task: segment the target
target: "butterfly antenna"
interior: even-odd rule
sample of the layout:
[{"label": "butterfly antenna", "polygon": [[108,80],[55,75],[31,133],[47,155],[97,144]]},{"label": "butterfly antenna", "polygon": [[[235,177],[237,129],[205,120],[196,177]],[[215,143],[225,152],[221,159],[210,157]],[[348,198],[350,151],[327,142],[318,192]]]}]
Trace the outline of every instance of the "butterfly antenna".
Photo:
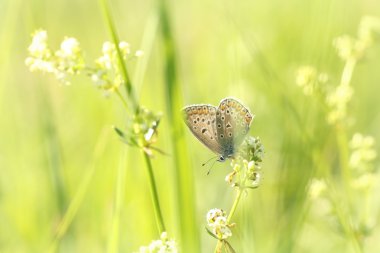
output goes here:
[{"label": "butterfly antenna", "polygon": [[218,160],[214,160],[214,161],[210,167],[207,172],[207,175],[209,175],[211,171],[211,170],[216,162]]},{"label": "butterfly antenna", "polygon": [[213,157],[208,160],[204,163],[201,165],[204,166],[209,163],[209,162],[219,156],[214,156],[216,157]]}]

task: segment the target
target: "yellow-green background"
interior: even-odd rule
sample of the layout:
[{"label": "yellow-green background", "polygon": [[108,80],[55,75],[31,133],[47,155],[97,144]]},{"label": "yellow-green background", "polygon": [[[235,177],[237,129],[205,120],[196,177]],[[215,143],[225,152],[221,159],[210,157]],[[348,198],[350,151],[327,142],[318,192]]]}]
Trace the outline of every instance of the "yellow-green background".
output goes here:
[{"label": "yellow-green background", "polygon": [[[58,252],[106,252],[112,240],[119,236],[118,252],[132,252],[158,238],[145,168],[139,151],[128,148],[120,218],[117,223],[120,232],[117,236],[112,232],[112,220],[114,216],[118,170],[123,164],[125,146],[121,143],[112,129],[111,125],[124,126],[125,114],[116,96],[104,97],[85,76],[75,78],[70,86],[61,85],[50,74],[30,73],[24,63],[33,30],[40,28],[48,30],[50,48],[57,49],[64,36],[75,36],[80,42],[88,62],[99,56],[102,43],[110,38],[98,1],[84,1],[0,0],[0,252],[45,252],[49,247],[64,213],[91,170],[95,169],[77,213],[58,246]],[[305,188],[316,166],[311,160],[311,153],[327,142],[331,142],[328,154],[319,157],[334,170],[338,167],[336,146],[330,128],[295,84],[295,71],[299,65],[311,64],[330,74],[333,81],[338,82],[343,66],[332,45],[333,39],[342,34],[355,35],[361,18],[365,15],[380,16],[380,2],[376,0],[324,0],[254,1],[199,0],[195,1],[169,1],[168,5],[176,48],[178,79],[182,91],[184,104],[203,103],[218,104],[223,97],[234,96],[244,102],[256,116],[249,134],[260,136],[266,151],[263,167],[263,179],[260,187],[244,195],[233,220],[237,223],[231,243],[238,252],[352,252],[345,234],[330,229],[326,220],[309,218],[304,206]],[[153,38],[142,85],[136,88],[143,106],[164,112],[157,146],[171,154],[169,123],[166,117],[163,64],[165,56],[159,30],[149,30],[156,22],[157,1],[109,1],[120,39],[130,42],[133,49],[141,48],[144,34]],[[205,232],[205,216],[208,210],[216,207],[229,211],[235,192],[223,181],[230,168],[228,163],[215,165],[210,175],[206,176],[207,168],[200,165],[213,155],[187,131],[186,138],[194,178],[186,188],[194,192],[196,234],[189,240],[199,244],[200,252],[213,252],[216,241]],[[376,44],[355,70],[352,82],[355,92],[348,112],[356,119],[348,131],[350,135],[357,131],[374,136],[376,140],[380,140],[379,87],[380,46]],[[161,203],[169,236],[181,241],[174,172],[173,157],[157,155],[152,161]],[[365,252],[380,252],[380,231],[375,229],[365,242]],[[139,61],[127,63],[132,77]],[[312,141],[305,141],[305,133],[312,135]],[[97,145],[101,151],[94,154]]]}]

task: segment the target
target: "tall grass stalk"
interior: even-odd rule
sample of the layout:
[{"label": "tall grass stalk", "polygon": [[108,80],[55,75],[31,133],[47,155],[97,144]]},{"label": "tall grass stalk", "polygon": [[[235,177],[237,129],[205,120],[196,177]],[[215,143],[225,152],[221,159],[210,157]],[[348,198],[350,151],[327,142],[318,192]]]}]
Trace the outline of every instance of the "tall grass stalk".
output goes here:
[{"label": "tall grass stalk", "polygon": [[119,40],[114,23],[107,0],[100,0],[100,2],[107,24],[108,28],[114,44],[115,44],[115,48],[118,56],[118,59],[119,67],[122,72],[122,73],[124,80],[125,89],[129,100],[126,102],[131,102],[128,104],[132,107],[132,111],[135,112],[138,110],[138,102],[136,99],[133,89],[131,80],[129,76],[127,68],[120,49],[118,45],[120,41]]},{"label": "tall grass stalk", "polygon": [[[101,7],[102,7],[107,24],[114,44],[117,51],[119,66],[122,72],[122,74],[125,84],[125,88],[127,99],[125,102],[123,97],[120,93],[118,97],[122,100],[123,104],[127,104],[132,108],[132,113],[131,117],[135,117],[139,112],[140,107],[136,98],[135,95],[130,77],[129,76],[122,54],[119,47],[119,41],[116,30],[107,0],[100,0]],[[157,225],[158,233],[161,234],[165,229],[165,225],[160,206],[159,201],[157,187],[155,181],[151,160],[150,156],[142,149],[143,157],[146,162],[146,166],[151,192],[152,201],[153,203],[155,216],[157,220]],[[116,252],[118,251],[116,247],[112,247],[109,252]],[[117,238],[112,238],[114,237],[118,237],[118,233],[115,232],[113,237],[112,236],[111,240],[117,240]],[[116,229],[118,230],[118,224],[115,224]]]},{"label": "tall grass stalk", "polygon": [[180,110],[183,106],[181,90],[178,80],[177,73],[177,68],[175,42],[173,37],[169,13],[166,0],[158,0],[162,40],[164,49],[165,64],[164,68],[165,76],[166,105],[168,114],[169,124],[171,126],[172,148],[175,169],[174,170],[175,184],[177,196],[177,209],[179,213],[180,231],[180,240],[182,252],[200,252],[200,248],[195,215],[195,191],[193,183],[194,181],[187,150],[187,144],[184,138],[184,132],[182,118]]}]

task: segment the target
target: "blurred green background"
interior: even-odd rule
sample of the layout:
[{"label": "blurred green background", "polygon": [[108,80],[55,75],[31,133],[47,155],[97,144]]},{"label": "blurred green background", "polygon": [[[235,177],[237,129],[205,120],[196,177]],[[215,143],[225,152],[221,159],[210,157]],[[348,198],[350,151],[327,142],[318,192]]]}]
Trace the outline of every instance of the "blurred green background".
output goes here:
[{"label": "blurred green background", "polygon": [[[266,151],[263,167],[263,179],[260,187],[244,195],[233,220],[237,223],[231,243],[237,252],[354,252],[343,233],[333,229],[323,217],[313,218],[306,207],[307,185],[317,166],[312,158],[314,154],[333,171],[338,167],[335,136],[318,109],[295,83],[295,70],[302,65],[311,65],[330,74],[332,81],[338,83],[343,66],[332,45],[333,38],[345,34],[355,36],[361,19],[365,14],[380,17],[380,2],[376,0],[343,0],[235,1],[198,0],[194,1],[169,1],[168,6],[176,49],[178,78],[184,104],[207,103],[217,105],[222,98],[232,96],[240,99],[256,115],[249,134],[261,137]],[[72,222],[60,241],[56,252],[106,252],[115,236],[112,232],[112,220],[115,210],[116,188],[119,167],[126,163],[125,179],[118,225],[118,252],[132,252],[158,238],[145,169],[140,152],[122,144],[112,129],[112,125],[123,126],[125,121],[123,108],[115,96],[104,97],[85,76],[75,78],[70,86],[61,85],[50,75],[30,73],[24,62],[33,31],[40,28],[48,30],[50,47],[57,49],[64,36],[72,36],[78,39],[89,61],[99,56],[102,43],[110,38],[98,1],[81,0],[29,1],[16,0],[12,1],[0,0],[0,252],[46,252],[51,245],[62,217],[89,174],[89,184]],[[163,113],[157,146],[171,154],[171,127],[166,117],[164,77],[164,55],[160,30],[146,29],[157,24],[157,1],[117,1],[111,0],[110,4],[120,39],[129,42],[133,49],[146,49],[142,44],[144,36],[153,37],[141,87],[135,87],[142,105]],[[224,178],[230,171],[229,163],[216,163],[210,175],[206,176],[207,168],[200,165],[213,155],[186,130],[187,149],[189,153],[192,178],[188,190],[193,191],[195,208],[194,221],[197,231],[190,240],[199,245],[200,252],[213,252],[216,241],[205,232],[207,210],[215,207],[230,210],[235,192],[225,183]],[[349,107],[349,113],[355,120],[348,130],[350,137],[356,130],[380,139],[380,113],[378,104],[380,72],[380,43],[375,44],[355,69],[352,81],[354,95]],[[156,155],[153,161],[160,199],[169,236],[181,242],[178,208],[177,193],[172,156]],[[380,230],[375,228],[365,239],[363,252],[380,252]],[[127,64],[133,78],[137,62],[132,62]],[[326,146],[324,154],[318,151]],[[123,161],[125,149],[127,161]]]}]

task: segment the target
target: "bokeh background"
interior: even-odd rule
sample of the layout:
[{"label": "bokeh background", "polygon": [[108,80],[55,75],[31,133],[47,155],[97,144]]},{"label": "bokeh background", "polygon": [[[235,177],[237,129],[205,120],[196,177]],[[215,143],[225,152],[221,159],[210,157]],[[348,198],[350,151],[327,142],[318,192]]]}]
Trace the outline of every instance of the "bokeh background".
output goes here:
[{"label": "bokeh background", "polygon": [[[78,192],[82,191],[76,211],[57,245],[56,252],[132,252],[158,238],[146,173],[140,151],[123,145],[112,129],[113,124],[122,127],[125,123],[125,111],[114,95],[106,96],[85,76],[75,77],[70,86],[62,85],[49,74],[30,73],[24,62],[33,31],[42,28],[48,30],[50,47],[57,49],[64,36],[72,36],[79,40],[89,62],[99,56],[102,43],[111,38],[98,1],[45,0],[0,0],[0,252],[45,252],[50,248],[62,218]],[[311,65],[329,74],[333,83],[338,83],[344,65],[332,44],[334,38],[343,34],[356,35],[361,18],[367,15],[380,17],[380,2],[376,0],[343,0],[235,1],[198,0],[194,1],[168,1],[168,12],[175,42],[177,75],[183,104],[208,103],[217,105],[222,98],[232,96],[240,99],[256,115],[249,134],[261,137],[265,150],[261,187],[244,195],[233,220],[237,223],[231,243],[237,252],[356,252],[350,243],[352,239],[336,227],[331,216],[314,215],[308,202],[307,185],[318,172],[318,160],[332,171],[339,171],[338,151],[333,128],[326,123],[325,116],[311,97],[306,97],[295,83],[295,74],[298,66]],[[134,87],[143,106],[163,113],[157,145],[170,156],[156,155],[153,162],[161,204],[169,235],[181,244],[185,239],[193,245],[193,249],[182,249],[182,252],[213,252],[216,242],[205,230],[207,210],[217,207],[229,211],[236,193],[223,179],[231,170],[229,163],[216,163],[209,176],[201,164],[213,155],[186,130],[186,148],[190,161],[185,168],[191,176],[185,188],[192,197],[178,202],[178,186],[173,159],[171,126],[167,118],[164,69],[165,58],[156,1],[125,1],[111,0],[110,5],[120,39],[128,41],[134,49],[144,49],[146,68],[142,76],[137,67],[140,60],[129,62],[128,67],[133,78],[139,75],[141,85]],[[379,86],[380,44],[377,40],[358,64],[352,78],[354,94],[348,108],[353,121],[347,128],[348,137],[358,131],[380,140]],[[363,242],[362,252],[380,252],[380,231],[377,227],[379,198],[375,197],[357,206],[371,205],[372,231],[359,237]],[[180,228],[182,219],[188,219],[196,229],[187,239]],[[115,207],[117,183],[122,175],[124,180],[119,210]],[[179,217],[190,212],[190,217]],[[180,210],[190,208],[187,213]]]}]

